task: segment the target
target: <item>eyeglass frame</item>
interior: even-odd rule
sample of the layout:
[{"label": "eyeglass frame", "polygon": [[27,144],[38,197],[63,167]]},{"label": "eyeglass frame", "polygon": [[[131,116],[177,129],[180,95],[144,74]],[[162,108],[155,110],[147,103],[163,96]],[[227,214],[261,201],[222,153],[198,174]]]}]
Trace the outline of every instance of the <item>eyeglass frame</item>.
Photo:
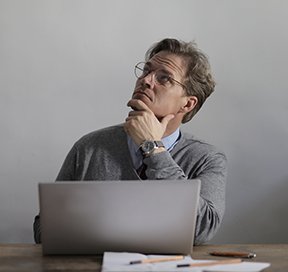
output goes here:
[{"label": "eyeglass frame", "polygon": [[[144,69],[143,69],[137,66],[144,63],[144,67],[145,66],[147,62],[140,61],[142,62],[138,62],[134,67],[134,73],[137,79],[138,78],[145,78],[145,77],[153,72],[154,72],[155,75],[157,72],[157,70],[151,71],[148,72],[150,73],[144,74]],[[176,83],[181,86],[184,90],[187,90],[187,87],[183,84],[180,82],[176,80],[171,76],[167,74],[168,79],[167,82],[169,82],[169,80],[170,80]],[[138,69],[143,72],[143,75],[139,76],[138,77],[136,72],[137,70]],[[158,81],[156,77],[155,76],[154,81],[161,85],[164,85],[162,84]]]}]

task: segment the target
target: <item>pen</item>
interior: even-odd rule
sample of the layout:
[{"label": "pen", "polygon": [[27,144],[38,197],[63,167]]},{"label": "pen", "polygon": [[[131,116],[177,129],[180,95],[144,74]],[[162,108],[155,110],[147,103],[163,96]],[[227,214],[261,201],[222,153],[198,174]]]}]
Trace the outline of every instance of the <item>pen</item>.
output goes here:
[{"label": "pen", "polygon": [[185,257],[183,256],[170,256],[172,257],[167,257],[155,258],[147,259],[132,261],[131,260],[130,265],[134,264],[149,263],[163,262],[170,261],[181,260]]},{"label": "pen", "polygon": [[226,259],[224,260],[214,261],[198,263],[183,264],[179,264],[178,263],[177,268],[184,267],[193,267],[210,266],[220,265],[229,264],[233,264],[242,262],[242,260],[240,259]]},{"label": "pen", "polygon": [[216,256],[229,257],[246,258],[252,258],[256,257],[256,254],[252,252],[236,252],[230,251],[232,252],[228,251],[213,251],[215,252],[210,252],[210,255]]}]

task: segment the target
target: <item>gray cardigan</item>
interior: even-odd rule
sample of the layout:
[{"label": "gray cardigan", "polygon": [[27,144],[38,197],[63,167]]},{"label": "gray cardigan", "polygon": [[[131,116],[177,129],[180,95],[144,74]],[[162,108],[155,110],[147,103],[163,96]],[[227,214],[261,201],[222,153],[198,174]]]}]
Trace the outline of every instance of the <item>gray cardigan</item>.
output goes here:
[{"label": "gray cardigan", "polygon": [[[213,146],[198,140],[191,136],[182,132],[179,141],[170,153],[167,151],[152,155],[144,159],[144,162],[147,166],[146,175],[149,180],[162,179],[188,179],[199,178],[201,182],[200,200],[197,217],[197,223],[195,233],[195,244],[201,244],[207,241],[213,237],[218,229],[223,217],[225,206],[225,188],[227,172],[226,162],[226,158],[224,154],[216,150]],[[134,168],[127,142],[127,136],[122,125],[117,125],[89,133],[76,142],[68,154],[57,177],[57,181],[66,180],[134,180],[140,179]],[[41,243],[39,219],[37,215],[34,222],[34,238],[37,243]]]}]

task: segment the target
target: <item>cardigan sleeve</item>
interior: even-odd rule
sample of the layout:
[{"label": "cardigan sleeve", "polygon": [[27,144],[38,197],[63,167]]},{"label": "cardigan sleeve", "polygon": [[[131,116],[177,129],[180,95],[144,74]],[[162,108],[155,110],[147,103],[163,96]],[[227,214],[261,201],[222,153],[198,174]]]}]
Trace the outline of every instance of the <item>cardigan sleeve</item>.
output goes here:
[{"label": "cardigan sleeve", "polygon": [[[152,155],[144,159],[144,162],[147,166],[146,174],[148,179],[152,180],[161,179],[187,179],[194,179],[196,178],[201,180],[201,184],[200,197],[197,214],[197,219],[194,244],[197,245],[205,243],[215,235],[222,221],[225,209],[225,191],[227,175],[227,160],[225,154],[212,150],[200,156],[197,160],[189,159],[189,156],[177,164],[170,154],[170,153],[166,151]],[[183,167],[182,169],[179,164]]]},{"label": "cardigan sleeve", "polygon": [[[77,159],[77,154],[75,144],[66,157],[64,162],[58,175],[56,179],[56,180],[60,181],[71,180],[75,180],[75,170]],[[36,244],[40,244],[41,242],[41,232],[40,217],[40,213],[34,217],[33,228],[34,240]]]},{"label": "cardigan sleeve", "polygon": [[67,155],[58,174],[57,178],[56,176],[56,181],[69,181],[76,180],[76,176],[77,160],[77,148],[75,143],[74,145]]}]

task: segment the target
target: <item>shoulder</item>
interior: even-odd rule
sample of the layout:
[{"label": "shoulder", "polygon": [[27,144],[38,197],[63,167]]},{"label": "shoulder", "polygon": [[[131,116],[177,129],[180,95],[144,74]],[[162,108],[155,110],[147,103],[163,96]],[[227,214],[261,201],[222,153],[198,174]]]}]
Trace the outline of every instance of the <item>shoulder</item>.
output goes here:
[{"label": "shoulder", "polygon": [[189,169],[185,171],[192,171],[194,176],[198,176],[204,173],[220,173],[225,176],[227,172],[227,158],[224,152],[219,149],[215,146],[211,144],[192,135],[185,133],[181,133],[181,137],[178,143],[173,150],[174,158],[182,165],[186,166]]},{"label": "shoulder", "polygon": [[121,139],[126,138],[126,134],[121,123],[118,125],[110,126],[108,127],[93,131],[81,137],[75,144],[76,147],[91,146],[99,145],[100,143],[103,144],[114,142]]},{"label": "shoulder", "polygon": [[224,152],[215,146],[209,143],[204,140],[198,138],[193,135],[186,132],[181,132],[181,137],[179,141],[179,147],[177,148],[180,148],[184,150],[194,156],[201,157],[211,157],[218,156],[223,158],[223,160],[226,160],[226,156]]}]

